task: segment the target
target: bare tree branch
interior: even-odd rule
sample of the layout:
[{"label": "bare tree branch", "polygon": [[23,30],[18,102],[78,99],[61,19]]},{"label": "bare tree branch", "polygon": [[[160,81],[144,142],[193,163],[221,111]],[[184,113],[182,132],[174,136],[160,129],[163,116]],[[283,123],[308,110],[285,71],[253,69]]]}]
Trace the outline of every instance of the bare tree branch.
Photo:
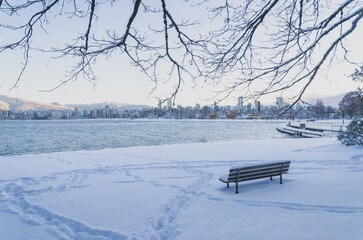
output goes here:
[{"label": "bare tree branch", "polygon": [[91,11],[89,17],[89,22],[88,26],[87,31],[84,37],[86,38],[85,43],[85,49],[87,52],[88,48],[89,36],[91,30],[92,24],[92,20],[94,16],[95,4],[95,0],[92,0],[91,5]]},{"label": "bare tree branch", "polygon": [[[227,0],[220,2],[202,0],[184,1],[183,6],[205,11],[205,15],[209,14],[209,19],[205,19],[203,14],[186,21],[191,14],[187,12],[182,16],[178,15],[178,9],[172,8],[176,3],[166,0],[148,3],[144,0],[136,0],[129,2],[130,8],[121,27],[100,31],[94,27],[104,6],[122,2],[118,0],[89,0],[82,2],[74,0],[28,0],[16,1],[0,0],[0,13],[8,20],[0,23],[0,31],[12,32],[16,38],[0,38],[0,54],[9,50],[22,50],[24,54],[20,72],[13,85],[12,89],[18,86],[26,69],[30,67],[29,62],[32,51],[49,54],[56,59],[61,58],[71,58],[74,64],[68,69],[66,77],[57,86],[45,91],[53,91],[69,82],[82,78],[96,85],[97,75],[92,69],[102,55],[108,58],[116,54],[123,54],[129,58],[130,62],[155,84],[152,92],[162,83],[168,82],[173,84],[171,91],[161,98],[174,100],[185,82],[200,79],[207,83],[223,85],[224,88],[215,94],[221,101],[242,90],[251,97],[257,99],[265,95],[294,90],[295,94],[294,103],[298,102],[316,77],[324,68],[337,62],[338,56],[346,62],[362,66],[363,62],[355,62],[348,57],[352,50],[345,41],[357,28],[363,13],[363,3],[358,0],[316,0],[312,1],[300,0],[285,1],[273,0],[249,0],[245,1]],[[64,40],[64,45],[51,46],[50,49],[34,44],[33,35],[53,25],[47,20],[52,17],[63,18],[71,21],[76,18],[85,24],[72,40]],[[21,23],[17,25],[10,20],[18,17]],[[200,29],[209,25],[211,29]],[[206,23],[212,20],[212,25]]]}]

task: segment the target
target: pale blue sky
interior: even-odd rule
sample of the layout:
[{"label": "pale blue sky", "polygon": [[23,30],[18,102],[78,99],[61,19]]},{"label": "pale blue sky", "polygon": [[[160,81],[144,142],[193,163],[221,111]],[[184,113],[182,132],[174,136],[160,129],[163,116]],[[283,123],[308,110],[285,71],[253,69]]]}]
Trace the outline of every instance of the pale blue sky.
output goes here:
[{"label": "pale blue sky", "polygon": [[[22,51],[10,51],[0,54],[0,68],[1,72],[0,79],[0,95],[8,95],[46,103],[57,102],[62,104],[75,103],[91,103],[113,101],[124,103],[141,104],[157,106],[157,97],[168,95],[173,89],[176,82],[160,83],[155,93],[149,96],[151,90],[154,86],[152,82],[136,68],[130,65],[129,59],[124,55],[114,55],[109,59],[100,59],[95,67],[95,71],[99,80],[96,86],[80,78],[77,82],[71,82],[51,92],[40,92],[38,90],[49,89],[57,85],[60,81],[64,80],[65,72],[70,59],[51,59],[49,55],[32,51],[30,63],[18,87],[9,92],[21,68],[22,56]],[[318,75],[306,93],[305,98],[321,98],[340,94],[357,89],[359,84],[351,81],[348,75],[353,72],[354,66],[341,62],[330,69],[328,77]],[[186,81],[176,99],[176,103],[184,106],[197,104],[212,104],[214,93],[222,88],[223,84],[215,86],[197,82],[196,87],[192,82]],[[63,18],[58,17],[54,19],[49,19],[51,24],[47,26],[48,34],[42,32],[32,40],[51,46],[59,43],[65,38],[72,38],[71,32],[83,31],[82,26],[69,21],[65,22]],[[106,20],[95,25],[98,30],[102,30],[105,25],[113,23],[116,28],[118,22],[122,22],[129,17],[130,6],[125,7],[124,0],[121,7],[117,5],[104,11],[98,13],[99,19]],[[359,61],[363,60],[363,53],[361,41],[363,34],[362,26],[358,26],[357,31],[353,33],[349,39],[350,48],[353,49],[351,57]],[[222,103],[222,105],[236,105],[238,96],[243,95],[237,92]],[[272,104],[278,94],[267,96],[261,99],[262,104]],[[202,14],[199,8],[193,9],[194,13],[188,10],[188,14],[196,16]],[[172,7],[182,13],[183,8],[173,3]],[[138,19],[135,24],[143,24],[143,19]],[[0,38],[9,37],[0,34]],[[4,16],[0,14],[0,20]]]}]

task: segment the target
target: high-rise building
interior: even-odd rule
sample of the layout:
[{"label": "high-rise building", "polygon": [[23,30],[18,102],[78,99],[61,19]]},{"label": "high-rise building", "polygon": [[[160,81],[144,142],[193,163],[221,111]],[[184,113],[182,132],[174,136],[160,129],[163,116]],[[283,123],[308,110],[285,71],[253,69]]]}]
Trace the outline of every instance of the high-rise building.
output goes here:
[{"label": "high-rise building", "polygon": [[241,114],[243,111],[243,98],[241,95],[238,99],[238,110]]},{"label": "high-rise building", "polygon": [[262,112],[261,111],[261,106],[260,101],[255,101],[255,111],[258,113]]},{"label": "high-rise building", "polygon": [[97,109],[95,109],[93,110],[91,116],[92,114],[92,118],[97,118],[98,117],[98,113]]},{"label": "high-rise building", "polygon": [[106,108],[103,108],[101,111],[101,117],[104,118],[106,117]]},{"label": "high-rise building", "polygon": [[158,102],[158,108],[161,109],[162,107],[162,101],[160,99]]},{"label": "high-rise building", "polygon": [[240,96],[238,99],[238,104],[239,106],[243,105],[243,96]]},{"label": "high-rise building", "polygon": [[248,103],[247,106],[247,113],[251,113],[252,111],[252,107],[251,103]]},{"label": "high-rise building", "polygon": [[171,109],[172,107],[172,100],[170,99],[167,100],[167,105],[168,109]]}]

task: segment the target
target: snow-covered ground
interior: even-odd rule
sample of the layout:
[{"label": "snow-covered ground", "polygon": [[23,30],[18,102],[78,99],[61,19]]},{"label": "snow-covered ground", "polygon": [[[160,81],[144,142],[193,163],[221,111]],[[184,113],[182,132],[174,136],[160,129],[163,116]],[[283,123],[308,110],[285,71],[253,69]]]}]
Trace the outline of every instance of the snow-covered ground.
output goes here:
[{"label": "snow-covered ground", "polygon": [[[0,158],[0,239],[176,239],[272,239],[330,239],[363,239],[363,150],[358,147],[347,147],[339,143],[334,139],[278,139],[274,140],[256,140],[140,147],[30,155],[24,155]],[[234,193],[234,184],[229,188],[217,179],[227,173],[230,167],[277,160],[291,160],[290,172],[283,176],[283,184],[280,186],[278,176],[271,182],[268,178],[240,183],[239,194]]]}]

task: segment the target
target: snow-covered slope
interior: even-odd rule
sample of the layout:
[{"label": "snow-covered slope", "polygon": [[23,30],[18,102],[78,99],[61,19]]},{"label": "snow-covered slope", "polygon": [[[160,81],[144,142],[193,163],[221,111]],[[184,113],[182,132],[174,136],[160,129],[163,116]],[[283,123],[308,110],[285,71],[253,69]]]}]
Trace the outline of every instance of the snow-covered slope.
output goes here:
[{"label": "snow-covered slope", "polygon": [[0,100],[0,109],[7,110],[9,110],[9,104],[5,102]]},{"label": "snow-covered slope", "polygon": [[134,105],[125,103],[109,102],[90,104],[72,104],[62,105],[56,102],[50,104],[37,102],[9,96],[5,95],[0,95],[0,109],[9,110],[17,112],[18,111],[27,111],[31,110],[38,111],[54,110],[65,111],[72,111],[76,107],[80,109],[89,110],[105,108],[107,105],[111,109],[115,109],[128,110],[132,109],[139,110],[149,107],[145,105]]},{"label": "snow-covered slope", "polygon": [[108,102],[102,102],[104,103],[85,104],[66,104],[65,106],[73,108],[77,107],[81,109],[89,110],[105,108],[107,106],[111,109],[120,109],[124,110],[131,109],[136,109],[136,110],[145,108],[150,106],[142,105],[134,105],[126,103]]},{"label": "snow-covered slope", "polygon": [[[222,239],[285,240],[322,240],[363,239],[363,155],[362,148],[345,146],[334,139],[297,139],[259,140],[139,147],[45,154],[34,154],[6,157],[0,157],[0,239],[50,240],[55,239],[105,239],[206,240]],[[222,175],[227,174],[230,167],[281,160],[291,160],[290,173],[283,175],[283,184],[279,185],[279,177],[243,182],[239,184],[239,194],[235,194],[234,184],[229,188],[217,179]]]},{"label": "snow-covered slope", "polygon": [[[38,111],[57,110],[62,111],[73,110],[72,108],[60,105],[49,104],[32,101],[19,98],[12,97],[4,95],[0,95],[0,108],[4,110],[7,104],[7,110],[10,110],[15,112],[20,111],[27,111],[31,110]],[[4,105],[4,108],[2,108],[2,105]],[[6,104],[2,104],[2,102],[4,103]]]}]

